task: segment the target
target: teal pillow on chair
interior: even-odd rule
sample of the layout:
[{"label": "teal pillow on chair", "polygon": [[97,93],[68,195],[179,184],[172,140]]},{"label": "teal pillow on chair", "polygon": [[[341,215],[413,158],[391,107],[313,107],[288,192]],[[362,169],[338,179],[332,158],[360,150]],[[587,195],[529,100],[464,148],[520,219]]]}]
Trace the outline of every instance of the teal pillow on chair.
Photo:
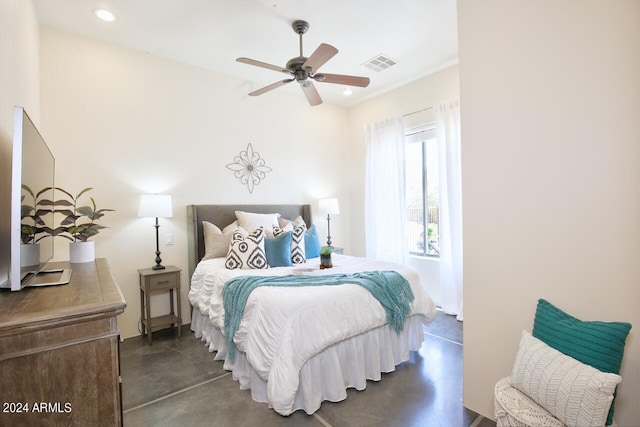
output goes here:
[{"label": "teal pillow on chair", "polygon": [[[624,351],[625,341],[632,325],[624,322],[583,321],[564,312],[544,299],[540,299],[537,306],[532,335],[553,348],[581,362],[589,365],[603,372],[619,374]],[[606,425],[611,425],[613,418],[615,396],[608,415]]]}]

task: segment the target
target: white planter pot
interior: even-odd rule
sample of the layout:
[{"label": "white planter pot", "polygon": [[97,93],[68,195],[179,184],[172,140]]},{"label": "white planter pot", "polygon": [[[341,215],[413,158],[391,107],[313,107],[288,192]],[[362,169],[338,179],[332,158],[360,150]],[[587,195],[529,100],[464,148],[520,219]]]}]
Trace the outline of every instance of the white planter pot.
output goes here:
[{"label": "white planter pot", "polygon": [[70,243],[70,263],[78,263],[93,262],[95,259],[94,241],[87,241],[85,242],[74,242]]},{"label": "white planter pot", "polygon": [[31,266],[35,266],[39,264],[40,260],[40,245],[37,243],[33,244],[21,244],[20,261],[21,267]]}]

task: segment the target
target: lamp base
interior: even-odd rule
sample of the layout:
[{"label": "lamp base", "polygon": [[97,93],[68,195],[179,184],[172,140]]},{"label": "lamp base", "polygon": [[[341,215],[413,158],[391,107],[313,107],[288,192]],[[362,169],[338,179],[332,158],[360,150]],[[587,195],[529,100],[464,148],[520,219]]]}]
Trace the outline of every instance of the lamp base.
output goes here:
[{"label": "lamp base", "polygon": [[165,269],[165,266],[161,265],[162,260],[160,257],[161,252],[159,251],[158,244],[158,239],[157,230],[158,230],[156,227],[156,237],[157,251],[155,252],[156,256],[155,260],[156,264],[151,268],[154,270],[158,270]]}]

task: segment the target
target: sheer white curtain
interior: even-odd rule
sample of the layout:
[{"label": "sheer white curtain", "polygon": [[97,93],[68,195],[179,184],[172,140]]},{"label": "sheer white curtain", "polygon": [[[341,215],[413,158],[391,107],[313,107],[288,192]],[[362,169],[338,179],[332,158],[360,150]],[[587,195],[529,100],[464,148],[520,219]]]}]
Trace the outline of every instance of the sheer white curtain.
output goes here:
[{"label": "sheer white curtain", "polygon": [[406,264],[408,249],[406,237],[405,200],[405,161],[404,130],[401,116],[366,125],[364,130],[367,149],[365,181],[365,212],[366,256],[370,258]]},{"label": "sheer white curtain", "polygon": [[440,216],[440,282],[442,297],[442,308],[445,313],[457,315],[458,320],[463,320],[463,310],[462,227],[461,151],[460,124],[460,115],[459,100],[435,106],[436,127],[439,156]]}]

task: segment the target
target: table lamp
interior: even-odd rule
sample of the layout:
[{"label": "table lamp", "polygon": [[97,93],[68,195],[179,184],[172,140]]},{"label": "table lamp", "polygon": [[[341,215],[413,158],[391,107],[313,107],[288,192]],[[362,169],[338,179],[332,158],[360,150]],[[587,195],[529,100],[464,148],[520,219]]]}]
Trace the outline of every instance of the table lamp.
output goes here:
[{"label": "table lamp", "polygon": [[172,203],[170,195],[141,195],[138,216],[141,217],[155,217],[156,239],[156,256],[155,260],[156,264],[151,268],[154,270],[166,269],[161,263],[159,244],[159,228],[158,217],[172,217]]},{"label": "table lamp", "polygon": [[329,198],[325,199],[319,199],[319,210],[321,214],[327,214],[327,246],[332,247],[331,237],[330,232],[330,214],[339,214],[339,204],[337,198]]}]

